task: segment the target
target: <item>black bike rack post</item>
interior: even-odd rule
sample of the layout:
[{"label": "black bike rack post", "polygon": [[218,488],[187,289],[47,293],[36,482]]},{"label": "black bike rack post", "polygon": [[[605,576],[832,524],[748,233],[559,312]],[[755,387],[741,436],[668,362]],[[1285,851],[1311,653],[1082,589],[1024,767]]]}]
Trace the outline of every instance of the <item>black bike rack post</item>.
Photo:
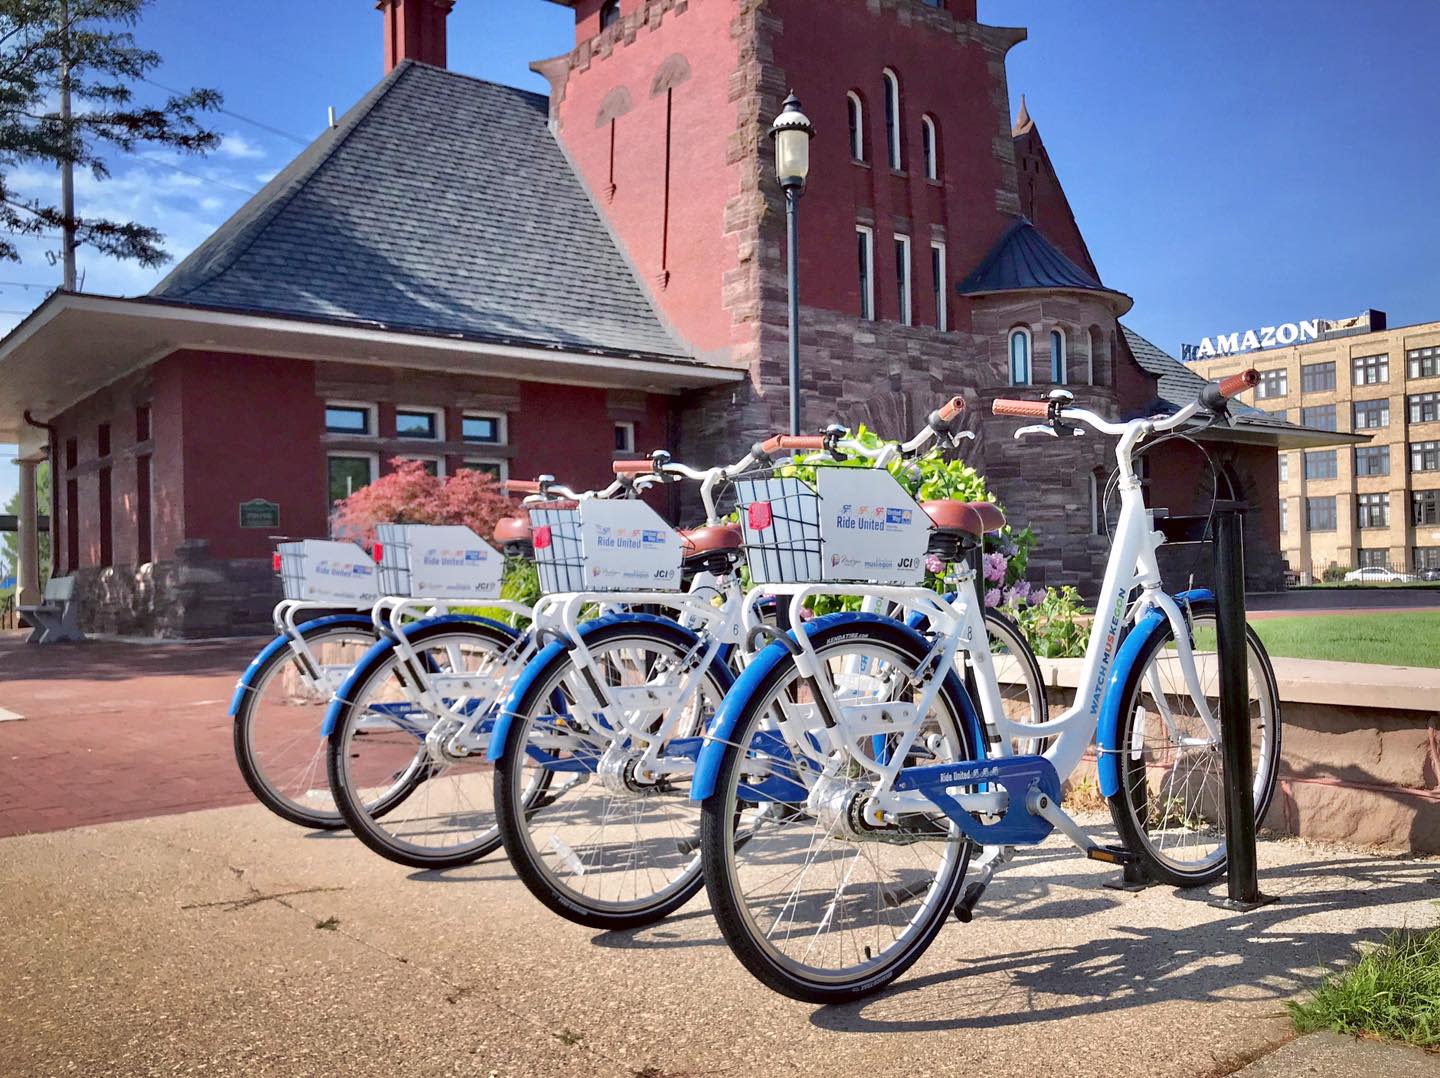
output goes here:
[{"label": "black bike rack post", "polygon": [[1214,587],[1217,609],[1217,646],[1220,681],[1219,704],[1226,821],[1227,898],[1213,900],[1210,905],[1238,912],[1249,911],[1275,900],[1259,891],[1256,845],[1256,823],[1253,794],[1254,779],[1249,722],[1243,535],[1245,504],[1237,501],[1219,501],[1213,509]]}]

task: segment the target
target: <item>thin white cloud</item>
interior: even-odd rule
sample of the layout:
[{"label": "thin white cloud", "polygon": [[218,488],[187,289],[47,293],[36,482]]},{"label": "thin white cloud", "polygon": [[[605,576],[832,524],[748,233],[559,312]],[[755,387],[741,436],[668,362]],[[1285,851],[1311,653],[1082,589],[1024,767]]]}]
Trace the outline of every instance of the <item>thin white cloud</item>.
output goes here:
[{"label": "thin white cloud", "polygon": [[218,152],[227,157],[238,160],[253,160],[266,158],[267,154],[264,149],[252,143],[239,133],[233,132],[223,136]]}]

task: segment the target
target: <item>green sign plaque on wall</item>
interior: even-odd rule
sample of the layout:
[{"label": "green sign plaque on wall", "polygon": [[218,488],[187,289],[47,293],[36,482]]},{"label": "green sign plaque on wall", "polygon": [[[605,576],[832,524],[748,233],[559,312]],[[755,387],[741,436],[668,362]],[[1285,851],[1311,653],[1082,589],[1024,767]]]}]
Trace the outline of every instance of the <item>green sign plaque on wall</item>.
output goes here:
[{"label": "green sign plaque on wall", "polygon": [[280,523],[280,504],[261,499],[253,499],[239,504],[239,523],[241,528],[252,529],[277,529]]}]

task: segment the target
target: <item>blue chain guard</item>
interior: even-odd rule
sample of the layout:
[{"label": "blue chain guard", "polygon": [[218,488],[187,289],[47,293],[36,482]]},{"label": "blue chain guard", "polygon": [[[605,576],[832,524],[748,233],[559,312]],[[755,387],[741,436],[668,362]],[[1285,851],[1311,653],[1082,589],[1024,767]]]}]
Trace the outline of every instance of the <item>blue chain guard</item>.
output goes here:
[{"label": "blue chain guard", "polygon": [[[1034,845],[1044,840],[1053,829],[1050,822],[1029,812],[1025,806],[1030,789],[1037,789],[1060,803],[1060,781],[1051,760],[1039,755],[1022,755],[906,768],[901,770],[893,785],[894,791],[918,791],[930,800],[958,825],[966,836],[981,845]],[[946,792],[947,787],[972,786],[981,789],[997,785],[1009,791],[1009,806],[1003,818],[993,824],[982,824],[953,797]]]}]

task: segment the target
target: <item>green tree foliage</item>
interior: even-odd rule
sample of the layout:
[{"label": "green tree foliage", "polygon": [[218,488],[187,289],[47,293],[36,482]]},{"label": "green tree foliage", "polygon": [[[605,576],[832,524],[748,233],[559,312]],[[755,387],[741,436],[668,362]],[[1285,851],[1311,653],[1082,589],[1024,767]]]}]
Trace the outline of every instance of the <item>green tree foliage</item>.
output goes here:
[{"label": "green tree foliage", "polygon": [[[220,108],[221,94],[202,88],[168,96],[161,105],[137,104],[133,86],[161,64],[161,56],[137,45],[131,31],[151,0],[0,0],[0,231],[15,236],[42,236],[73,225],[77,246],[87,246],[111,257],[156,267],[169,260],[161,234],[154,226],[76,214],[73,220],[46,199],[21,194],[11,187],[10,175],[24,166],[56,168],[68,162],[101,180],[109,176],[108,157],[153,145],[189,153],[203,153],[218,147],[221,137],[200,122],[200,113]],[[73,102],[73,116],[67,124],[56,107],[67,78]],[[0,234],[0,258],[17,261],[20,256],[14,241]]]},{"label": "green tree foliage", "polygon": [[[15,532],[0,532],[0,579],[17,573],[19,537]],[[48,516],[51,512],[52,498],[51,468],[46,461],[37,468],[36,486],[37,490],[36,503],[39,514]],[[49,533],[41,533],[39,540],[39,557],[42,588],[48,578],[51,553],[51,538]],[[20,497],[18,491],[3,508],[4,515],[18,515]]]}]

